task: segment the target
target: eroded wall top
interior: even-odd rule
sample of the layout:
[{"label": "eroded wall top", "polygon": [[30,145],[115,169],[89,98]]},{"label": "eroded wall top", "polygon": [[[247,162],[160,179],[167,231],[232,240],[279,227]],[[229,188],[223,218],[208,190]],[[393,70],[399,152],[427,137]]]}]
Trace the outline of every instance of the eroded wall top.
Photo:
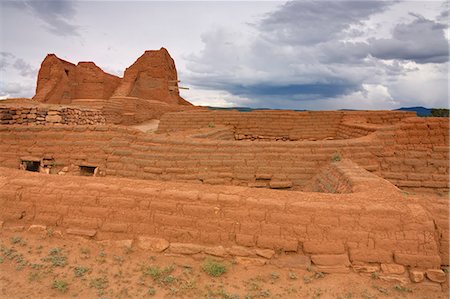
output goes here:
[{"label": "eroded wall top", "polygon": [[48,54],[42,63],[39,71],[37,83],[36,94],[33,99],[46,103],[59,104],[70,104],[72,99],[83,98],[95,99],[94,98],[108,99],[120,83],[120,78],[116,76],[106,73],[92,62],[80,62],[76,65],[61,59],[53,54]]},{"label": "eroded wall top", "polygon": [[103,99],[132,97],[147,100],[158,101],[174,105],[192,105],[179,96],[177,72],[174,61],[166,49],[162,48],[159,50],[147,51],[133,64],[125,70],[124,79],[104,72],[92,62],[80,62],[76,65],[61,59],[53,54],[49,54],[42,63],[38,76],[36,94],[33,99],[46,103],[59,104],[70,104],[75,99]]}]

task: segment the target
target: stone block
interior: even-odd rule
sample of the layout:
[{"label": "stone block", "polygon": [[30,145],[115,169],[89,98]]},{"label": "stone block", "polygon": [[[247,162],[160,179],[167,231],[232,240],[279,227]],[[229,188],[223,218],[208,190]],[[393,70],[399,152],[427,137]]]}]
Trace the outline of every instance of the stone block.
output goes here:
[{"label": "stone block", "polygon": [[137,238],[138,244],[137,242],[138,247],[145,250],[149,250],[153,252],[161,252],[168,248],[170,244],[169,243],[168,241],[162,238],[152,237],[146,237],[142,236]]},{"label": "stone block", "polygon": [[311,265],[311,260],[308,256],[300,255],[284,255],[271,260],[270,263],[278,267],[283,268],[291,268],[308,269]]},{"label": "stone block", "polygon": [[408,277],[400,275],[388,274],[383,274],[379,275],[379,277],[380,280],[393,283],[397,283],[403,285],[407,284],[410,282]]},{"label": "stone block", "polygon": [[257,255],[265,258],[270,259],[274,256],[275,252],[274,250],[268,249],[256,249],[256,253]]},{"label": "stone block", "polygon": [[396,263],[406,266],[424,268],[439,268],[441,261],[440,257],[437,255],[414,255],[403,253],[395,253],[394,258]]},{"label": "stone block", "polygon": [[83,236],[89,237],[93,237],[95,236],[97,232],[96,230],[88,229],[72,228],[68,228],[67,230],[66,228],[66,233],[69,234]]},{"label": "stone block", "polygon": [[347,254],[340,254],[338,255],[313,255],[311,256],[311,260],[315,265],[326,266],[336,266],[334,265],[350,266],[350,262]]},{"label": "stone block", "polygon": [[424,279],[424,271],[414,269],[410,269],[412,270],[409,270],[409,274],[410,280],[416,283],[422,282]]},{"label": "stone block", "polygon": [[171,243],[170,246],[170,252],[174,253],[183,254],[187,254],[189,255],[199,253],[202,251],[203,251],[204,247],[199,245],[187,243]]},{"label": "stone block", "polygon": [[359,263],[358,262],[352,264],[352,268],[353,268],[355,272],[362,273],[371,273],[380,271],[380,266],[377,264]]},{"label": "stone block", "polygon": [[390,274],[403,274],[405,271],[405,267],[401,265],[397,264],[381,264],[381,268],[383,272],[383,273]]},{"label": "stone block", "polygon": [[443,270],[439,269],[429,269],[425,272],[427,278],[434,282],[438,282],[441,283],[447,281],[446,274]]},{"label": "stone block", "polygon": [[220,257],[224,257],[227,256],[227,252],[223,246],[216,246],[212,247],[205,247],[204,250],[205,253],[211,255]]},{"label": "stone block", "polygon": [[239,264],[246,266],[262,266],[266,264],[267,260],[263,258],[246,257],[242,257],[238,256],[237,258],[236,256],[236,262]]},{"label": "stone block", "polygon": [[246,247],[240,246],[232,246],[232,247],[227,250],[227,251],[230,255],[237,256],[244,256],[242,257],[254,256],[255,254],[254,250],[251,249]]},{"label": "stone block", "polygon": [[345,250],[343,242],[337,241],[304,241],[303,244],[303,251],[308,253],[315,254],[341,254],[345,252]]},{"label": "stone block", "polygon": [[48,228],[44,225],[30,225],[30,227],[28,229],[29,232],[34,233],[41,233],[46,231],[47,229]]}]

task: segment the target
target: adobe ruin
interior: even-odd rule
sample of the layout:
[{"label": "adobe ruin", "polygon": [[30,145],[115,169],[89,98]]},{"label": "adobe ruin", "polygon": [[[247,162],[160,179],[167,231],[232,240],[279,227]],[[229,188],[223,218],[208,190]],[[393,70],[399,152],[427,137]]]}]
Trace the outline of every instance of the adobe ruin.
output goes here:
[{"label": "adobe ruin", "polygon": [[[39,74],[36,102],[8,101],[0,104],[0,205],[0,222],[3,230],[25,230],[34,225],[51,227],[66,235],[76,235],[100,241],[130,240],[135,246],[157,251],[190,255],[201,253],[223,257],[245,257],[271,263],[287,254],[303,256],[324,273],[371,272],[379,271],[385,278],[412,283],[427,281],[445,289],[448,275],[439,269],[449,265],[448,193],[449,189],[449,122],[447,118],[419,118],[413,112],[381,111],[216,111],[190,106],[179,96],[175,65],[166,50],[148,51],[126,70],[124,78],[110,77],[92,65],[75,66],[48,55]],[[145,112],[160,120],[156,133],[145,133],[130,126],[149,119],[137,116]],[[150,103],[143,112],[135,108],[125,114],[119,111],[126,101]],[[24,171],[43,167],[45,159],[48,174]],[[416,274],[433,270],[439,275],[417,278]],[[387,264],[403,269],[402,274],[389,272]],[[100,80],[96,81],[83,73],[87,67]],[[153,243],[166,244],[163,248],[152,248]],[[90,105],[86,99],[95,99],[98,105]]]}]

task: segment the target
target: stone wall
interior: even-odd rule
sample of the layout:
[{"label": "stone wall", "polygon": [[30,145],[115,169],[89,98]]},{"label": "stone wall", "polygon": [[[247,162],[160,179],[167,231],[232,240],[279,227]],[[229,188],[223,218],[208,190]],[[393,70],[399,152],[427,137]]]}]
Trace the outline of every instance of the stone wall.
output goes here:
[{"label": "stone wall", "polygon": [[144,237],[157,237],[167,240],[170,244],[168,251],[189,254],[221,248],[229,248],[232,255],[252,255],[259,250],[274,250],[264,253],[270,257],[276,252],[289,252],[306,255],[324,272],[348,271],[351,264],[355,267],[379,267],[379,263],[388,264],[395,263],[403,268],[438,269],[443,263],[439,254],[439,241],[433,219],[414,198],[406,198],[399,192],[384,191],[376,189],[347,194],[331,194],[292,192],[237,187],[209,186],[195,184],[104,178],[64,177],[31,173],[1,168],[0,173],[0,219],[4,229],[20,230],[32,225],[40,225],[57,229],[64,233],[81,235],[103,240],[138,239]]},{"label": "stone wall", "polygon": [[105,119],[102,113],[97,110],[73,107],[51,106],[44,105],[36,106],[10,106],[0,105],[0,125],[52,125],[56,124],[73,125],[84,125],[105,124]]}]

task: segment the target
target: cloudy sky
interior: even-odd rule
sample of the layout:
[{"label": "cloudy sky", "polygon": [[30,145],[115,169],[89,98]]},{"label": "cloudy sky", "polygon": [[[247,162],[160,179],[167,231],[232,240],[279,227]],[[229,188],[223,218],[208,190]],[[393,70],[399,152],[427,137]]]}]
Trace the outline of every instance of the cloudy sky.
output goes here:
[{"label": "cloudy sky", "polygon": [[175,60],[182,85],[191,89],[182,92],[183,97],[197,105],[263,107],[293,109],[390,109],[408,106],[448,107],[449,24],[449,7],[447,1],[247,1],[70,1],[60,0],[8,1],[0,0],[0,97],[33,97],[39,65],[48,52],[72,62],[93,61],[105,71],[121,76],[125,68],[133,63],[145,50],[166,47]]}]

